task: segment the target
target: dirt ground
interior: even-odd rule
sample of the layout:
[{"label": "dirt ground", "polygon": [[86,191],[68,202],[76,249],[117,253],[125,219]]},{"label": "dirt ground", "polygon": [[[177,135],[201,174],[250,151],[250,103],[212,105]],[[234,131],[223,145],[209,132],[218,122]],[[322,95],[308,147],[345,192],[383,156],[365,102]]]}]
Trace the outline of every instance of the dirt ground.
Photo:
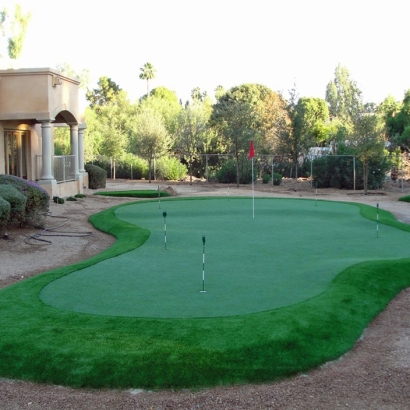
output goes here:
[{"label": "dirt ground", "polygon": [[[144,391],[137,388],[129,390],[104,390],[72,389],[60,386],[38,384],[14,380],[0,379],[0,409],[9,410],[31,409],[35,410],[102,409],[118,410],[141,409],[321,409],[325,410],[341,408],[362,409],[410,409],[410,287],[397,296],[389,305],[367,328],[352,350],[338,360],[311,371],[277,383],[212,388],[193,391]],[[86,198],[60,205],[51,203],[45,231],[26,228],[8,230],[8,239],[0,239],[0,288],[58,266],[74,263],[101,252],[113,243],[113,238],[94,229],[88,221],[89,215],[115,205],[136,200],[132,199],[93,196],[94,191],[86,190]],[[399,197],[410,194],[410,183],[389,183],[384,188],[364,196],[362,191],[315,190],[308,181],[284,181],[279,188],[259,183],[255,185],[255,196],[324,199],[367,203],[390,211],[401,221],[410,223],[410,204],[398,201]],[[228,186],[196,181],[192,184],[181,183],[109,180],[105,190],[146,189],[166,188],[177,196],[205,196],[252,195],[251,186]]]}]

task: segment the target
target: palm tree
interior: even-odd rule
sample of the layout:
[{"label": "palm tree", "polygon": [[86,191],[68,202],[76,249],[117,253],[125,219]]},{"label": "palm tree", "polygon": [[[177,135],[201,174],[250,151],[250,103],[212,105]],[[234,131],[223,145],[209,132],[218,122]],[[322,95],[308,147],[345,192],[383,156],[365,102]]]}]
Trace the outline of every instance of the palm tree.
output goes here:
[{"label": "palm tree", "polygon": [[148,63],[145,63],[143,67],[140,68],[141,74],[140,72],[139,78],[145,80],[147,80],[147,97],[149,94],[149,80],[155,78],[156,69],[154,67],[151,63],[147,62]]}]

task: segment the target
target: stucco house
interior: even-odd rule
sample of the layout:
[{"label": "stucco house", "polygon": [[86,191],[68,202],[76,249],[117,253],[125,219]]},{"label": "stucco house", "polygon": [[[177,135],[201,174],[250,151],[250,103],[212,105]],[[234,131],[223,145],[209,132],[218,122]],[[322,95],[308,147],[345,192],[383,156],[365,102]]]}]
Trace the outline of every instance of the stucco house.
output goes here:
[{"label": "stucco house", "polygon": [[[84,169],[84,132],[85,126],[83,115],[79,109],[79,82],[77,78],[69,77],[56,70],[48,68],[15,69],[0,70],[0,174],[8,174],[18,176],[38,183],[52,196],[66,197],[81,193],[84,187],[88,188],[88,175]],[[54,156],[54,126],[69,126],[70,134],[71,156]]]}]

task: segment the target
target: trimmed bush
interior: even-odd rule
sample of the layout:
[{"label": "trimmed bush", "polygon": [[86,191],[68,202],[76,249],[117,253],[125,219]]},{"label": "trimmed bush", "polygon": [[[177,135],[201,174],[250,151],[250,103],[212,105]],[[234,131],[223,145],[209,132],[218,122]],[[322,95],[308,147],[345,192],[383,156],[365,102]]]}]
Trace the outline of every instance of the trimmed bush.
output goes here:
[{"label": "trimmed bush", "polygon": [[282,179],[282,175],[278,173],[274,173],[273,176],[273,184],[277,186],[279,186],[281,183]]},{"label": "trimmed bush", "polygon": [[48,194],[44,189],[34,182],[10,175],[0,175],[0,184],[12,185],[21,193],[26,197],[25,217],[23,223],[36,227],[44,228],[44,221],[49,209],[49,202],[50,198]]},{"label": "trimmed bush", "polygon": [[13,186],[4,184],[5,185],[0,185],[0,197],[2,198],[10,204],[10,213],[8,223],[10,225],[19,226],[23,224],[25,217],[25,210],[26,206],[27,198]]},{"label": "trimmed bush", "polygon": [[264,175],[263,173],[262,180],[263,184],[266,184],[270,182],[271,178],[271,176],[269,174],[265,173]]},{"label": "trimmed bush", "polygon": [[98,166],[89,164],[87,164],[86,166],[85,164],[85,169],[89,175],[89,188],[92,189],[96,189],[105,188],[106,186],[107,172],[103,169]]},{"label": "trimmed bush", "polygon": [[0,197],[0,231],[5,229],[8,223],[10,215],[10,209],[11,207],[9,202]]}]

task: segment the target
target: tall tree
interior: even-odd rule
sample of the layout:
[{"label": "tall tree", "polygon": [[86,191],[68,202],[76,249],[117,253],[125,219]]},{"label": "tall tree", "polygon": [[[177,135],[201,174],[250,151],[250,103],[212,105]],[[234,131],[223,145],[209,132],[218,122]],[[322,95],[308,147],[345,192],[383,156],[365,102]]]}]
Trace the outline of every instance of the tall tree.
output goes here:
[{"label": "tall tree", "polygon": [[370,161],[376,161],[381,159],[384,155],[385,142],[384,138],[385,132],[385,124],[382,117],[380,115],[368,113],[362,113],[356,116],[352,132],[350,136],[351,144],[354,148],[354,153],[361,161],[363,165],[363,182],[365,195],[367,195],[368,179],[368,169]]},{"label": "tall tree", "polygon": [[149,183],[151,183],[152,175],[152,162],[164,155],[169,151],[172,141],[164,123],[162,116],[157,112],[149,108],[141,109],[134,119],[134,126],[130,141],[130,148],[132,152],[146,159],[148,163],[149,177]]},{"label": "tall tree", "polygon": [[140,72],[139,78],[147,81],[147,95],[149,95],[149,80],[153,79],[155,78],[156,70],[152,64],[148,62],[146,63],[145,63],[143,67],[140,68],[141,74]]},{"label": "tall tree", "polygon": [[362,94],[355,81],[350,78],[350,74],[347,68],[339,64],[335,71],[335,78],[329,82],[326,88],[326,100],[329,105],[329,111],[332,118],[339,118],[347,127],[351,127],[354,119],[359,113],[363,112]]},{"label": "tall tree", "polygon": [[181,153],[188,164],[190,177],[190,183],[192,183],[192,167],[194,160],[199,159],[199,155],[207,143],[208,119],[209,117],[204,109],[198,103],[193,106],[189,106],[180,112],[178,119],[178,125],[176,134],[175,147]]},{"label": "tall tree", "polygon": [[98,110],[103,106],[115,102],[122,90],[116,83],[109,78],[104,76],[99,79],[98,84],[97,82],[98,87],[92,90],[88,90],[86,94],[86,99],[90,102],[90,106]]},{"label": "tall tree", "polygon": [[32,15],[31,12],[23,13],[20,5],[16,4],[14,12],[13,18],[11,18],[9,13],[5,7],[0,13],[0,25],[3,36],[7,37],[7,45],[8,55],[10,59],[18,59],[22,51],[27,31],[27,28]]},{"label": "tall tree", "polygon": [[169,135],[174,136],[177,124],[177,118],[179,113],[182,109],[175,92],[165,87],[156,87],[149,93],[149,99],[147,95],[140,99],[140,110],[152,110],[160,114],[162,118]]}]

